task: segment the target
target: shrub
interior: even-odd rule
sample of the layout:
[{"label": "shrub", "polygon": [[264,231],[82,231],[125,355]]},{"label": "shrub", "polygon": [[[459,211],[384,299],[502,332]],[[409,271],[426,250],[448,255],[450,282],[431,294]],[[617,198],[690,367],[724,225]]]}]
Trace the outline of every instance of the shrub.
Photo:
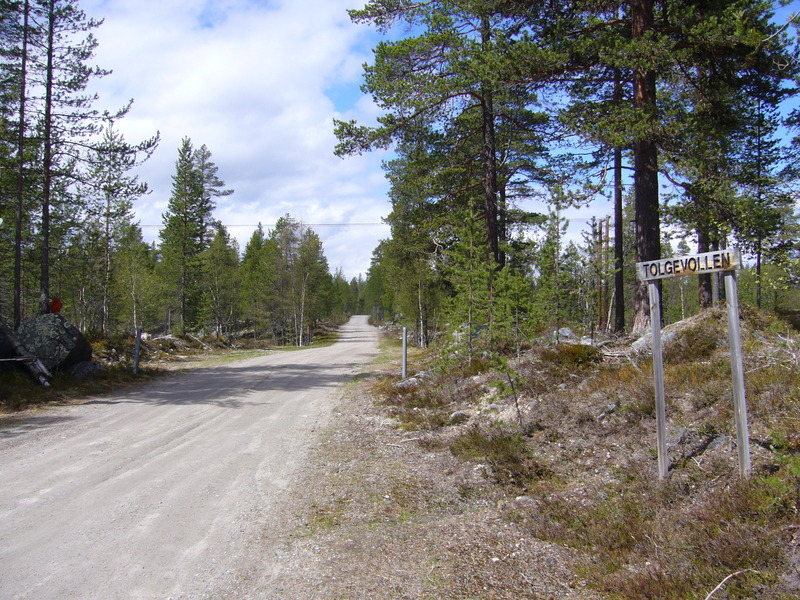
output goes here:
[{"label": "shrub", "polygon": [[573,366],[580,366],[594,364],[602,362],[603,358],[601,351],[593,346],[578,344],[562,344],[553,348],[543,349],[541,355],[544,360],[568,367]]},{"label": "shrub", "polygon": [[534,481],[552,476],[552,471],[538,462],[524,437],[517,433],[509,433],[496,424],[486,432],[477,427],[473,427],[451,443],[450,449],[453,454],[471,461],[487,463],[492,469],[492,476],[498,484],[516,491],[526,490]]}]

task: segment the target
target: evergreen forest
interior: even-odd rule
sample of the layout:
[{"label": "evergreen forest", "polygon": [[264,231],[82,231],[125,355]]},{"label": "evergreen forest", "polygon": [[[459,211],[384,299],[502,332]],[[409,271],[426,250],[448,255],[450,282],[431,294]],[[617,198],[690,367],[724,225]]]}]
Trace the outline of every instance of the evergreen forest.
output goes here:
[{"label": "evergreen forest", "polygon": [[[267,230],[260,224],[243,249],[214,215],[217,200],[230,194],[207,146],[185,137],[177,150],[171,193],[156,242],[146,242],[132,208],[151,191],[134,173],[159,145],[159,133],[145,140],[126,140],[116,125],[133,109],[130,103],[113,111],[99,111],[88,83],[110,73],[91,64],[97,44],[92,32],[103,24],[86,16],[76,0],[2,0],[0,14],[0,321],[11,330],[61,300],[65,316],[86,333],[105,335],[136,332],[247,335],[293,345],[306,345],[319,324],[362,312],[409,327],[420,347],[441,339],[473,358],[483,346],[515,348],[547,328],[573,327],[583,332],[642,332],[651,325],[646,288],[634,278],[635,262],[727,248],[741,248],[748,265],[740,274],[742,300],[778,313],[799,309],[800,241],[797,207],[800,142],[798,15],[783,0],[663,0],[530,2],[518,0],[374,0],[350,11],[351,19],[385,34],[364,69],[362,89],[383,111],[376,124],[334,120],[341,158],[387,147],[391,235],[376,247],[367,276],[348,281],[340,270],[331,272],[318,234],[288,214]],[[724,299],[724,290],[712,275],[664,281],[664,322],[674,321]],[[588,221],[581,239],[568,238],[564,209],[602,204],[614,210]],[[547,210],[525,210],[533,200]]]},{"label": "evergreen forest", "polygon": [[242,333],[288,345],[305,345],[322,319],[335,322],[357,310],[359,280],[346,281],[341,271],[331,274],[317,233],[286,214],[267,232],[260,224],[243,250],[214,216],[217,199],[232,194],[220,177],[210,149],[185,137],[177,150],[170,197],[156,242],[147,243],[132,208],[151,191],[134,171],[151,156],[161,140],[157,131],[149,139],[130,142],[119,132],[118,124],[131,110],[132,102],[112,112],[98,110],[98,96],[87,91],[92,80],[111,73],[91,64],[98,44],[93,32],[103,24],[83,13],[77,0],[0,1],[0,234],[0,323],[11,331],[40,313],[50,312],[57,301],[64,315],[91,338],[136,332],[215,335],[226,336]]},{"label": "evergreen forest", "polygon": [[[380,315],[403,319],[421,346],[441,338],[469,359],[488,349],[517,347],[545,328],[577,327],[584,336],[600,331],[641,333],[651,326],[647,287],[633,276],[636,262],[739,247],[747,263],[740,275],[741,300],[775,312],[798,310],[798,122],[798,15],[786,1],[591,0],[530,2],[515,0],[374,0],[349,13],[353,21],[370,24],[385,35],[374,51],[374,62],[364,66],[362,90],[383,110],[376,124],[336,121],[337,153],[343,157],[390,147],[395,153],[384,165],[391,186],[391,235],[375,251],[366,286],[367,302]],[[716,274],[662,281],[663,322],[676,321],[725,298]],[[592,209],[601,203],[611,210],[587,220],[581,240],[568,237],[564,209]],[[546,210],[524,210],[536,198]]]}]

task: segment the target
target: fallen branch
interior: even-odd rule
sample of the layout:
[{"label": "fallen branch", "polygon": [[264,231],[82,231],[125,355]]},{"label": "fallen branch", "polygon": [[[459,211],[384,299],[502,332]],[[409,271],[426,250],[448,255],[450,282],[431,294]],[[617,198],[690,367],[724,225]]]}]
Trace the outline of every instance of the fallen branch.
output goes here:
[{"label": "fallen branch", "polygon": [[387,443],[386,446],[400,448],[404,447],[400,444],[405,443],[417,441],[421,441],[423,439],[421,438],[409,438],[408,439],[400,440],[400,442],[402,443]]},{"label": "fallen branch", "polygon": [[726,577],[706,596],[705,600],[710,600],[714,594],[722,588],[728,581],[734,577],[747,572],[757,572],[753,569],[748,569],[740,571],[731,574]]},{"label": "fallen branch", "polygon": [[194,340],[200,344],[204,349],[209,351],[213,349],[212,348],[201,340],[194,336],[190,334],[186,334],[187,336],[188,337]]}]

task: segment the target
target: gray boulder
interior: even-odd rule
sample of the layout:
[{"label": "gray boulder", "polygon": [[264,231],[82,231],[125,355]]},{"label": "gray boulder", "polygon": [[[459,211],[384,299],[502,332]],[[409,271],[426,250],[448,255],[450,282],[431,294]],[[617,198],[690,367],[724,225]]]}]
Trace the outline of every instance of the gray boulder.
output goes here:
[{"label": "gray boulder", "polygon": [[554,339],[561,341],[572,342],[577,342],[579,339],[572,329],[568,327],[564,327],[559,329],[555,332],[553,334]]},{"label": "gray boulder", "polygon": [[80,362],[92,360],[92,348],[88,341],[78,329],[61,315],[52,313],[39,316],[21,326],[17,335],[17,341],[31,353],[40,359],[49,370],[65,370]]},{"label": "gray boulder", "polygon": [[73,365],[68,369],[68,373],[77,379],[85,380],[99,376],[106,372],[106,368],[102,365],[93,361],[82,361]]},{"label": "gray boulder", "polygon": [[[631,344],[631,349],[640,353],[652,351],[653,338],[652,331],[649,331]],[[667,348],[673,344],[678,338],[678,333],[674,327],[661,330],[661,342],[663,348]]]}]

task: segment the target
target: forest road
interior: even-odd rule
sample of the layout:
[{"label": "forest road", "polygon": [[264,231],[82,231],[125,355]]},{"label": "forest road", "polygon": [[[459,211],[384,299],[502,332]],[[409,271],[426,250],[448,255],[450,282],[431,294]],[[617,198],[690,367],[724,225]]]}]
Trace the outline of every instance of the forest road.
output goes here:
[{"label": "forest road", "polygon": [[193,370],[138,388],[78,405],[35,412],[0,421],[0,600],[140,600],[244,598],[282,568],[271,545],[292,518],[288,497],[294,475],[301,471],[307,454],[331,418],[340,387],[377,354],[377,331],[358,315],[342,328],[340,340],[331,347],[275,353],[218,367]]}]

